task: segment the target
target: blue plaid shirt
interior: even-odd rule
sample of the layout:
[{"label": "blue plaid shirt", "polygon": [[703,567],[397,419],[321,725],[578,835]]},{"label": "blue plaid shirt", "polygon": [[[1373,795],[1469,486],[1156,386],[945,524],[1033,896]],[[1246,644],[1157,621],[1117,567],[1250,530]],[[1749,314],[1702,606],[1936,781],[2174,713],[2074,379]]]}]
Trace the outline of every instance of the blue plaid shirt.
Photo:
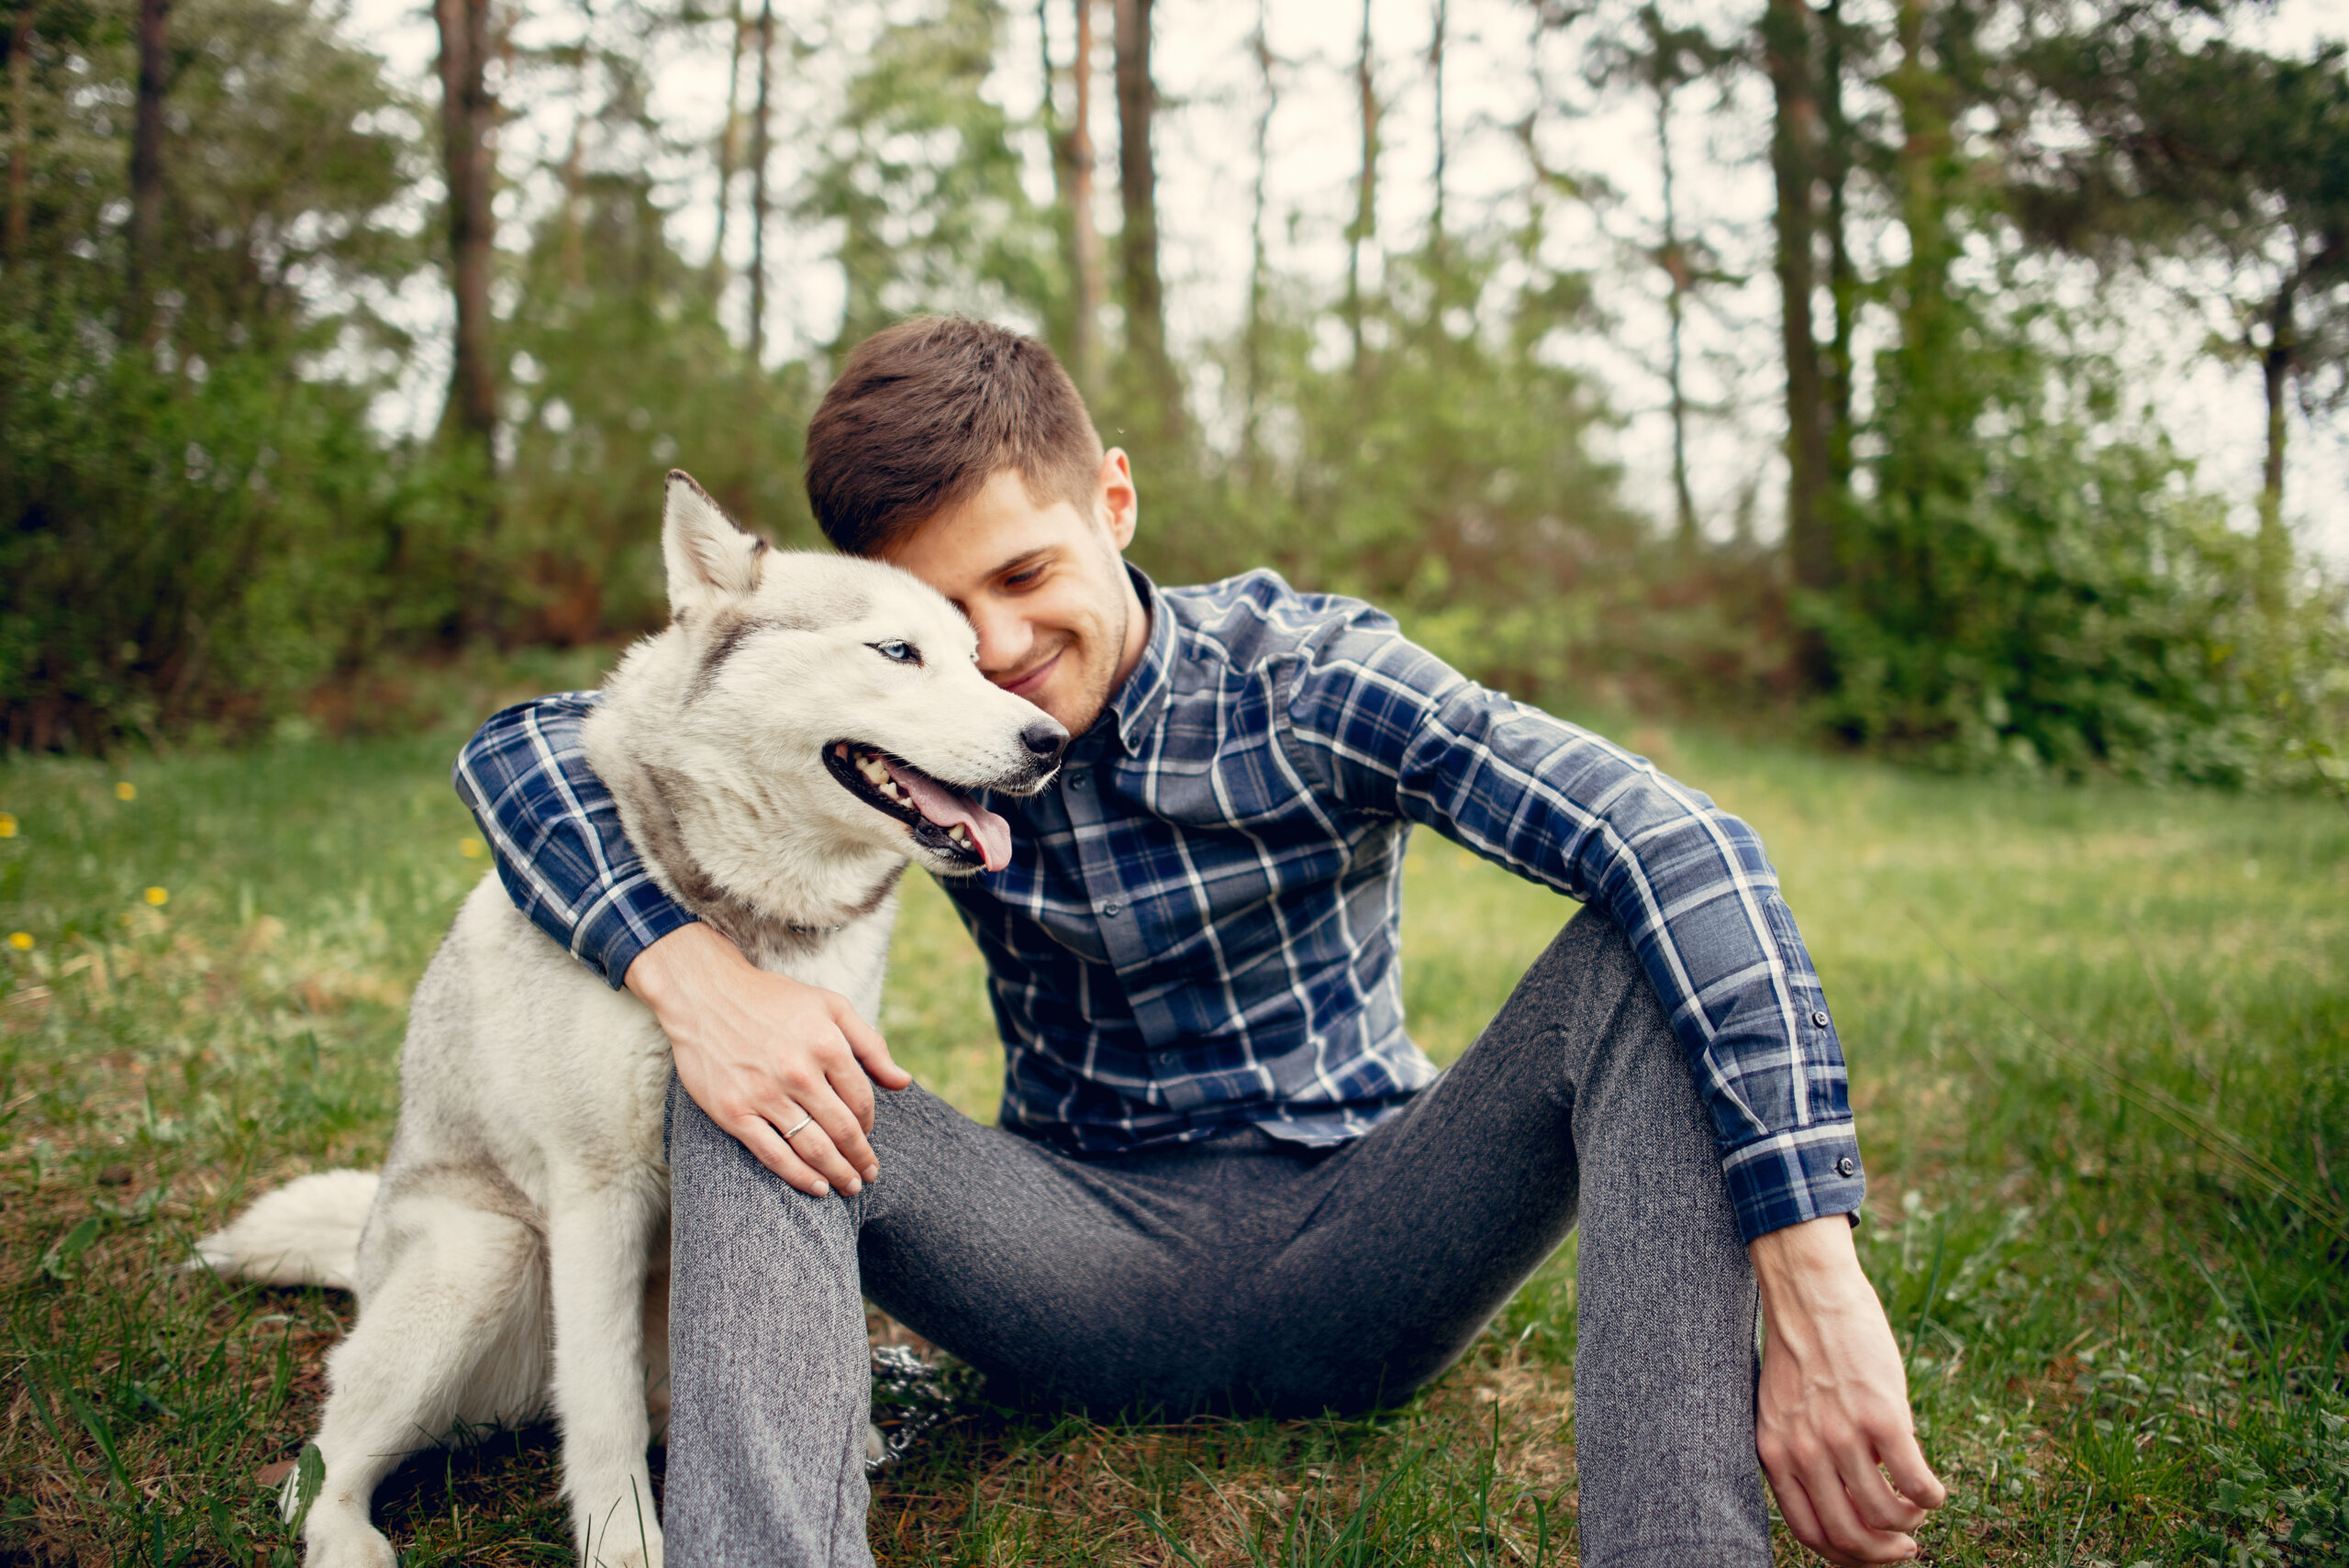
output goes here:
[{"label": "blue plaid shirt", "polygon": [[[1305,1145],[1331,1145],[1368,1131],[1436,1077],[1406,1032],[1399,974],[1400,895],[1406,838],[1414,822],[1576,899],[1599,902],[1627,934],[1669,1015],[1709,1111],[1744,1237],[1859,1207],[1864,1188],[1840,1049],[1811,964],[1756,835],[1738,818],[1595,735],[1470,682],[1401,636],[1392,618],[1355,600],[1298,593],[1261,571],[1208,586],[1161,590],[1134,574],[1152,620],[1143,660],[1042,795],[990,801],[1012,824],[1015,857],[1004,871],[943,884],[985,955],[1007,1061],[1001,1123],[1079,1155],[1195,1140],[1241,1123]],[[459,757],[455,777],[518,905],[540,927],[617,987],[641,949],[693,917],[654,885],[625,838],[612,799],[584,762],[579,728],[596,696],[570,693],[509,709],[490,720]]]}]

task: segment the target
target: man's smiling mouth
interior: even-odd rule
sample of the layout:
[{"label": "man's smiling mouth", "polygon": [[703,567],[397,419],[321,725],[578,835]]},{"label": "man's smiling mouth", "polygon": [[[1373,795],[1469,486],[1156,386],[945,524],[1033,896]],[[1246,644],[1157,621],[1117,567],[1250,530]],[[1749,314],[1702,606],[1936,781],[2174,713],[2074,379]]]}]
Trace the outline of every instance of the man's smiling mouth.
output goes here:
[{"label": "man's smiling mouth", "polygon": [[908,825],[918,846],[950,862],[997,871],[1010,862],[1009,824],[961,790],[930,776],[893,755],[863,743],[840,740],[825,749],[826,767],[841,784],[867,805]]},{"label": "man's smiling mouth", "polygon": [[997,680],[994,683],[1001,689],[1024,697],[1029,696],[1056,665],[1067,651],[1065,645],[1048,659],[1027,673],[1007,680]]}]

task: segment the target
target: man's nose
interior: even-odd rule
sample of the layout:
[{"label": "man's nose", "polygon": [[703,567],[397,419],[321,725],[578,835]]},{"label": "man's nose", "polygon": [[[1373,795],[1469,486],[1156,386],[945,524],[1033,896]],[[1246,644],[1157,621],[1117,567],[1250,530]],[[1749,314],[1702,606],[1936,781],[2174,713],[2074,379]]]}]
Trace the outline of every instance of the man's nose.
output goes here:
[{"label": "man's nose", "polygon": [[1041,718],[1027,726],[1020,733],[1020,740],[1028,751],[1041,762],[1056,764],[1070,738],[1069,733],[1061,724],[1049,718]]},{"label": "man's nose", "polygon": [[965,613],[977,635],[980,669],[992,679],[1019,673],[1033,640],[1023,617],[980,605],[965,605]]}]

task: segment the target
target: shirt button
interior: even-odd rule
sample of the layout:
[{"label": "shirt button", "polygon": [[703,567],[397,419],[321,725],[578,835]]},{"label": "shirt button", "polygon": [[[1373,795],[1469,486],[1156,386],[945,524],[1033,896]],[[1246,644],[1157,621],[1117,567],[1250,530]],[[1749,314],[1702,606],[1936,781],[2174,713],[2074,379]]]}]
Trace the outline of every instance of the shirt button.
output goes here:
[{"label": "shirt button", "polygon": [[1083,773],[1073,773],[1068,781],[1068,786],[1071,790],[1082,791],[1089,787],[1089,775]]},{"label": "shirt button", "polygon": [[1123,906],[1119,901],[1111,900],[1104,903],[1100,908],[1100,913],[1106,917],[1115,917],[1121,913]]},{"label": "shirt button", "polygon": [[1157,1064],[1163,1067],[1172,1066],[1178,1061],[1178,1053],[1170,1051],[1158,1053],[1155,1058]]},{"label": "shirt button", "polygon": [[1838,1159],[1836,1169],[1841,1176],[1849,1177],[1854,1173],[1855,1162],[1849,1155]]},{"label": "shirt button", "polygon": [[1829,1016],[1822,1010],[1814,1010],[1810,1015],[1810,1021],[1814,1027],[1824,1029],[1829,1025]]}]

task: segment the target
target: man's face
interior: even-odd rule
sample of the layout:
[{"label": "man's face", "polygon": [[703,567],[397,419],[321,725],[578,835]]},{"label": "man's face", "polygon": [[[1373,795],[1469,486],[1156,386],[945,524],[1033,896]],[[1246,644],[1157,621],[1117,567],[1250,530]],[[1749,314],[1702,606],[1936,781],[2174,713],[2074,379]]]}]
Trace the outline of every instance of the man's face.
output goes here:
[{"label": "man's face", "polygon": [[1148,638],[1147,619],[1119,554],[1133,535],[1137,499],[1125,453],[1113,450],[1103,459],[1090,517],[1064,498],[1039,506],[1016,470],[999,470],[969,499],[923,522],[884,553],[884,559],[920,578],[953,601],[977,630],[980,669],[992,682],[1036,705],[1076,736],[1089,728],[1140,659]]}]

